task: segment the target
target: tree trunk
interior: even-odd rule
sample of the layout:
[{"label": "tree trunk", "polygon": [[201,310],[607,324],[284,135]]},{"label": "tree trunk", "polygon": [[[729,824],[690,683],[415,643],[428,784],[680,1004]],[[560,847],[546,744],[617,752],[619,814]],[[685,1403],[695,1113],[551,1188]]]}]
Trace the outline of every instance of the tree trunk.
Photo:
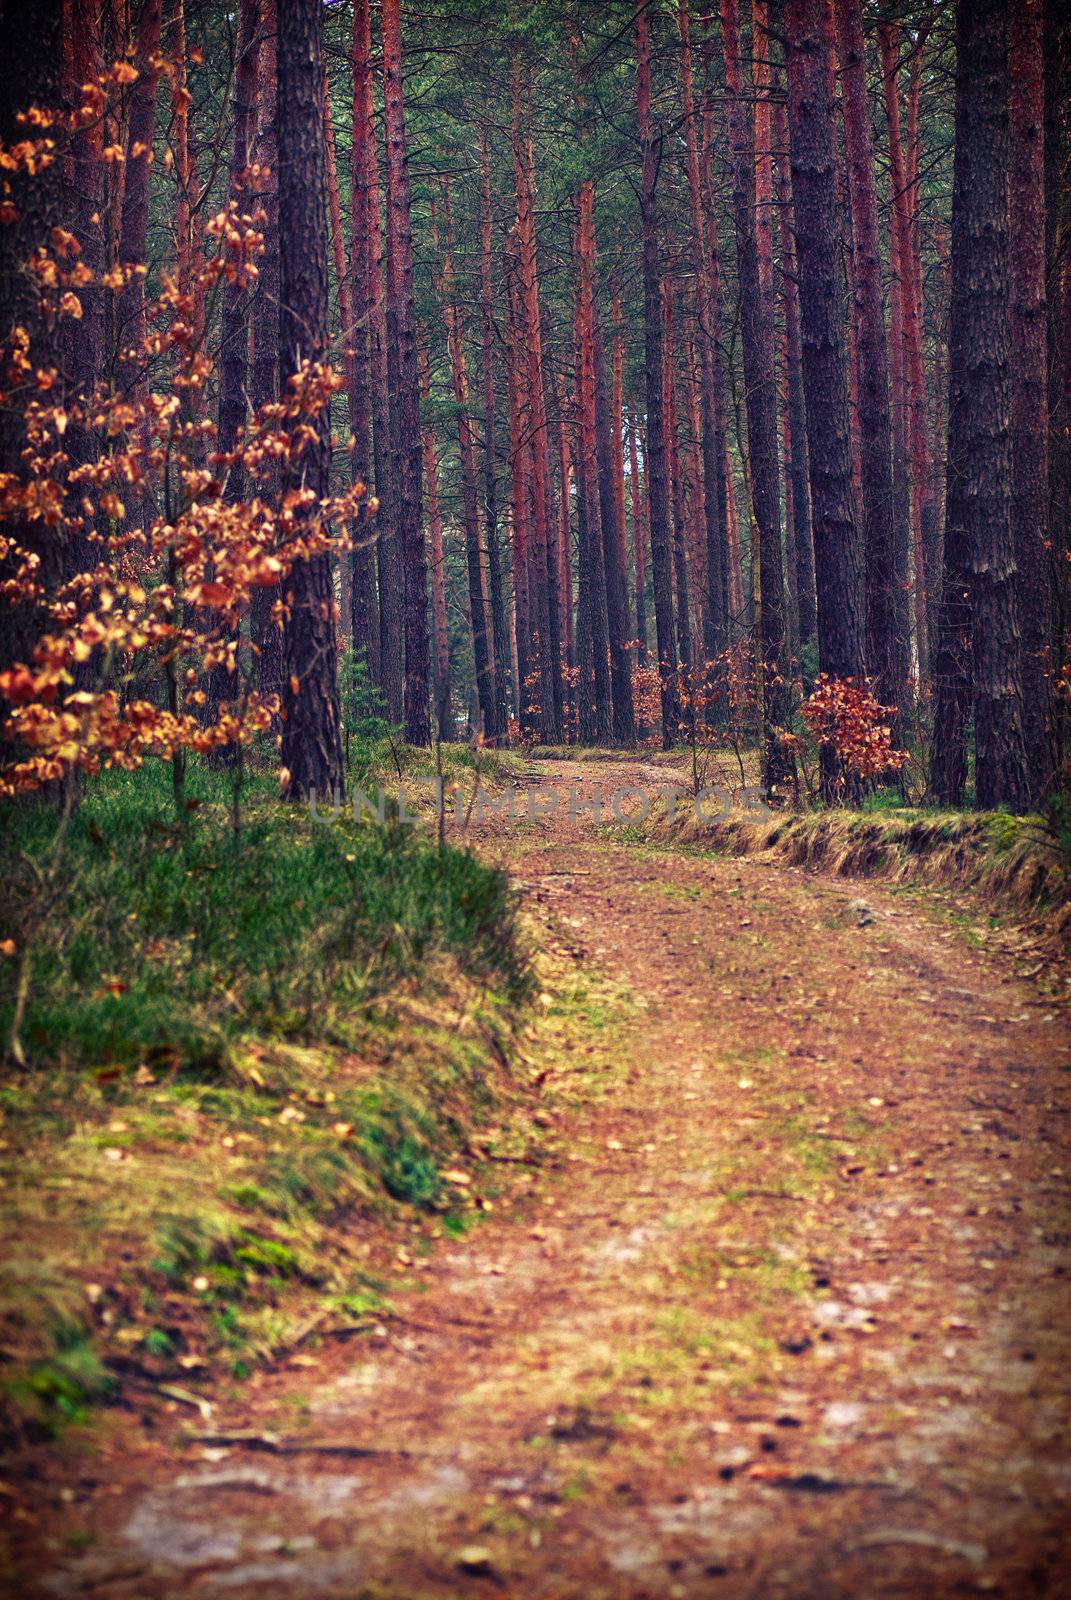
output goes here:
[{"label": "tree trunk", "polygon": [[[608,644],[607,593],[604,545],[614,538],[612,519],[608,529],[604,529],[597,434],[594,286],[595,281],[594,190],[591,180],[582,183],[577,202],[577,376],[580,417],[578,459],[581,465],[584,497],[584,536],[581,547],[580,605],[591,640],[594,713],[593,737],[597,742],[608,743],[612,736],[611,691]],[[607,508],[612,515],[612,494]]]},{"label": "tree trunk", "polygon": [[731,572],[732,556],[731,531],[734,513],[731,503],[731,481],[726,475],[724,464],[727,456],[728,434],[725,365],[722,349],[722,326],[719,246],[713,175],[714,130],[712,72],[713,43],[708,37],[702,44],[702,57],[707,83],[702,99],[701,184],[706,263],[709,281],[705,308],[709,317],[710,394],[713,411],[714,443],[717,460],[717,479],[714,490],[725,537],[720,554],[721,611],[723,623],[719,642],[723,647],[729,643],[732,631],[731,593],[739,572],[738,555],[735,578]]},{"label": "tree trunk", "polygon": [[[261,226],[263,247],[250,315],[251,341],[249,376],[249,404],[254,415],[278,398],[279,361],[280,283],[278,161],[276,127],[277,75],[276,52],[277,25],[275,0],[261,0],[261,25],[256,69],[255,160],[262,173],[257,198],[264,217]],[[257,654],[257,683],[261,694],[282,696],[284,675],[283,633],[272,609],[280,597],[279,587],[257,588],[251,606],[250,635]],[[266,480],[261,479],[260,490],[270,498],[279,481],[274,464]]]},{"label": "tree trunk", "polygon": [[560,740],[561,691],[556,628],[552,630],[549,500],[549,449],[543,375],[542,344],[537,271],[537,246],[534,215],[534,175],[531,141],[522,128],[522,74],[519,48],[513,60],[513,149],[517,206],[518,259],[528,364],[528,401],[531,415],[532,495],[529,614],[532,631],[531,647],[539,672],[538,696],[543,737],[551,742]]},{"label": "tree trunk", "polygon": [[1010,305],[1012,512],[1017,569],[1017,608],[1022,634],[1023,728],[1030,785],[1035,804],[1044,799],[1053,781],[1055,768],[1051,732],[1051,684],[1053,631],[1053,600],[1048,521],[1048,361],[1045,242],[1043,0],[1020,0],[1008,8],[1011,160],[1009,207],[1012,299]]},{"label": "tree trunk", "polygon": [[388,288],[395,315],[398,383],[395,391],[399,463],[398,525],[403,571],[405,668],[403,697],[405,736],[410,745],[425,746],[430,743],[428,676],[428,584],[426,551],[421,512],[421,454],[409,178],[403,91],[400,0],[384,0],[382,11],[383,33],[383,74],[386,130],[388,203],[392,222]]},{"label": "tree trunk", "polygon": [[[217,442],[220,452],[231,452],[246,419],[249,346],[249,316],[248,291],[234,283],[224,282],[219,361],[220,371]],[[241,205],[247,198],[247,169],[250,165],[254,128],[259,9],[258,0],[240,0],[232,105],[233,130],[230,169],[230,198]],[[227,477],[228,498],[236,502],[243,497],[239,471],[232,468]]]},{"label": "tree trunk", "polygon": [[1002,0],[959,0],[956,16],[956,110],[953,208],[948,467],[944,581],[935,678],[935,724],[930,779],[933,796],[941,804],[960,804],[966,780],[965,721],[972,680],[976,749],[976,799],[979,806],[1026,810],[1030,800],[1022,728],[1022,697],[1010,509],[1008,297],[1008,146],[1006,17]]},{"label": "tree trunk", "polygon": [[[250,298],[248,289],[224,280],[220,338],[217,448],[221,454],[233,451],[246,419],[250,328],[249,318]],[[233,126],[228,197],[240,205],[249,198],[247,192],[254,128],[259,9],[258,0],[240,0],[232,104]],[[220,664],[210,674],[208,690],[209,720],[215,721],[220,706],[238,694],[238,674]],[[240,503],[246,491],[241,471],[235,463],[226,471],[225,496],[230,503]],[[235,746],[225,746],[209,754],[209,765],[229,765],[235,753]]]},{"label": "tree trunk", "polygon": [[390,722],[400,724],[403,716],[402,632],[403,575],[399,535],[397,491],[392,457],[384,253],[375,131],[369,0],[355,0],[352,46],[353,82],[352,192],[353,196],[355,315],[367,324],[367,331],[375,497],[378,505],[374,515],[375,560],[379,600],[379,657],[375,676],[385,698]]},{"label": "tree trunk", "polygon": [[783,312],[789,455],[786,466],[792,489],[792,511],[788,532],[795,560],[798,643],[801,650],[816,637],[817,619],[802,364],[802,348],[794,218],[792,196],[787,107],[782,98],[774,101],[774,139],[778,154],[778,188],[781,297]]},{"label": "tree trunk", "polygon": [[637,65],[637,117],[642,156],[640,199],[644,293],[645,364],[647,411],[647,449],[645,453],[645,473],[648,496],[658,658],[660,679],[663,747],[668,750],[676,743],[679,711],[676,684],[677,661],[674,635],[666,443],[663,395],[664,385],[660,258],[656,186],[660,155],[651,117],[651,83],[649,47],[649,21],[645,7],[636,15],[635,30]]},{"label": "tree trunk", "polygon": [[481,370],[484,419],[484,516],[494,657],[495,725],[499,739],[506,743],[508,731],[508,715],[506,686],[509,675],[510,649],[503,595],[497,507],[496,414],[493,349],[494,321],[494,299],[492,269],[492,208],[490,158],[487,135],[484,129],[481,133]]},{"label": "tree trunk", "polygon": [[911,198],[901,130],[899,84],[899,25],[893,21],[878,24],[878,31],[889,143],[889,168],[892,197],[892,227],[895,234],[903,332],[906,404],[905,427],[910,488],[911,544],[915,562],[917,609],[924,616],[929,612],[925,592],[926,555],[923,534],[923,522],[929,515],[928,501],[930,482],[928,455],[927,406],[922,335],[922,293],[921,270],[912,223]]},{"label": "tree trunk", "polygon": [[180,295],[192,297],[188,313],[194,330],[194,342],[200,343],[204,332],[203,294],[197,277],[203,264],[203,217],[197,156],[190,130],[189,112],[191,98],[187,85],[187,48],[185,18],[185,0],[171,0],[169,50],[174,70],[171,78],[174,164],[177,185],[175,218],[176,240],[177,282]]},{"label": "tree trunk", "polygon": [[484,736],[493,742],[497,734],[495,694],[483,583],[476,470],[475,440],[469,406],[469,386],[460,315],[455,293],[452,251],[453,231],[448,178],[442,180],[445,246],[441,249],[435,211],[432,215],[432,244],[440,263],[435,272],[446,327],[453,396],[457,410],[458,444],[475,680]]},{"label": "tree trunk", "polygon": [[[131,91],[117,261],[123,267],[132,267],[146,262],[149,209],[149,180],[154,134],[159,73],[151,64],[159,56],[161,36],[161,0],[145,0],[139,19],[134,59],[139,75]],[[141,362],[127,357],[127,352],[139,348],[145,336],[145,279],[142,273],[132,272],[116,295],[113,311],[117,382],[133,398],[142,379]]]},{"label": "tree trunk", "polygon": [[1010,372],[1008,337],[1009,262],[1008,209],[1009,166],[1007,8],[1003,0],[958,0],[957,71],[963,70],[967,84],[967,145],[962,158],[967,169],[962,187],[965,257],[960,266],[952,317],[963,320],[964,387],[958,399],[957,465],[965,476],[971,577],[977,805],[986,809],[1004,805],[1018,813],[1029,809],[1031,801],[1024,742],[1021,650],[1016,601],[1015,542],[1011,523]]},{"label": "tree trunk", "polygon": [[[367,197],[360,176],[365,157],[363,143],[368,133],[364,101],[367,89],[358,97],[358,69],[355,50],[350,52],[354,75],[354,91],[351,110],[351,202],[352,254],[347,268],[341,205],[338,191],[329,100],[325,109],[328,137],[328,182],[339,312],[342,330],[351,450],[351,469],[354,482],[363,484],[370,496],[370,351],[368,317],[369,268],[369,229],[366,211]],[[379,636],[374,551],[365,508],[352,532],[353,544],[348,563],[349,624],[354,665],[379,676]],[[361,19],[355,14],[355,27]]]},{"label": "tree trunk", "polygon": [[593,335],[595,427],[608,639],[613,742],[627,748],[636,740],[629,651],[626,577],[618,528],[618,503],[616,490],[615,459],[611,443],[610,410],[607,393],[604,339],[599,311],[595,306]]},{"label": "tree trunk", "polygon": [[[1071,628],[1071,589],[1067,567],[1060,554],[1071,548],[1071,112],[1068,89],[1071,78],[1071,23],[1060,0],[1044,0],[1045,122],[1045,236],[1048,315],[1049,505],[1050,538],[1057,566],[1055,576],[1056,617],[1054,664],[1067,661]],[[1066,697],[1059,697],[1055,724],[1057,766],[1066,762],[1071,735],[1071,712]]]},{"label": "tree trunk", "polygon": [[[0,344],[5,348],[14,327],[25,327],[30,337],[29,358],[36,370],[56,372],[60,354],[58,335],[37,310],[37,295],[32,277],[24,268],[35,249],[47,243],[49,229],[61,223],[62,190],[60,165],[56,162],[32,174],[5,175],[0,192],[15,205],[16,216],[0,225]],[[63,17],[61,0],[8,0],[0,10],[0,60],[4,61],[5,91],[0,96],[0,142],[10,148],[35,133],[17,118],[32,106],[54,111],[61,110]],[[66,556],[53,530],[21,518],[3,521],[0,532],[39,556],[38,576],[50,590],[65,577]],[[37,606],[5,600],[0,612],[0,670],[17,661],[29,662],[40,631]],[[24,420],[18,406],[0,405],[0,472],[19,474],[27,441]],[[15,755],[5,738],[0,746],[0,763]]]},{"label": "tree trunk", "polygon": [[646,594],[646,547],[643,507],[645,497],[641,491],[638,460],[636,423],[630,414],[628,427],[630,504],[632,528],[633,562],[637,652],[637,665],[645,667],[647,655]]},{"label": "tree trunk", "polygon": [[625,343],[620,294],[615,294],[612,307],[613,333],[611,352],[611,400],[610,433],[612,450],[616,532],[619,564],[625,593],[624,606],[624,637],[630,644],[633,639],[628,600],[628,558],[624,460],[625,442],[624,408],[623,399]]},{"label": "tree trunk", "polygon": [[820,663],[823,671],[837,678],[859,677],[863,668],[859,547],[853,514],[846,294],[838,245],[841,229],[836,198],[833,101],[829,86],[831,50],[824,0],[785,0],[792,175],[800,284],[803,364],[814,535]]},{"label": "tree trunk", "polygon": [[[443,538],[443,523],[439,499],[438,462],[434,428],[427,425],[422,429],[423,474],[431,559],[431,579],[435,650],[434,694],[435,716],[438,738],[446,743],[453,738]],[[430,374],[426,348],[422,347],[419,352],[422,396],[426,399],[430,397]]]},{"label": "tree trunk", "polygon": [[[81,246],[80,263],[92,273],[94,281],[79,291],[83,316],[68,321],[64,401],[86,402],[103,375],[106,345],[106,292],[100,282],[106,268],[106,234],[100,218],[106,209],[106,165],[102,157],[104,128],[98,119],[72,133],[70,158],[65,164],[64,208]],[[82,85],[96,80],[102,69],[99,11],[93,0],[68,0],[64,21],[64,103],[74,112],[82,104]],[[65,567],[68,573],[94,564],[95,553],[88,537],[90,528],[77,528],[72,516],[66,540]],[[71,420],[64,442],[73,465],[87,465],[98,452],[93,428]]]},{"label": "tree trunk", "polygon": [[552,370],[551,381],[554,397],[554,412],[557,418],[560,483],[558,549],[559,566],[558,580],[563,660],[568,669],[563,689],[563,732],[569,740],[575,742],[577,708],[575,686],[576,652],[572,576],[571,497],[572,468],[565,415]]},{"label": "tree trunk", "polygon": [[763,777],[768,794],[781,793],[791,778],[792,764],[780,739],[791,723],[790,689],[785,650],[784,586],[781,542],[780,497],[777,444],[777,402],[772,293],[763,294],[755,214],[756,192],[755,134],[741,75],[738,0],[720,0],[729,118],[730,149],[733,175],[733,200],[741,300],[741,322],[752,504],[758,535],[760,589],[756,596],[762,618],[758,649],[763,665]]},{"label": "tree trunk", "polygon": [[835,0],[851,215],[854,268],[853,312],[858,350],[862,528],[867,614],[867,664],[879,701],[906,710],[909,700],[909,621],[907,607],[908,537],[907,507],[897,505],[893,495],[888,361],[883,305],[873,140],[866,77],[866,63],[861,0]]},{"label": "tree trunk", "polygon": [[712,301],[712,282],[707,246],[707,219],[705,215],[695,100],[690,29],[689,0],[681,0],[678,19],[681,43],[681,86],[686,145],[686,163],[691,213],[692,256],[696,280],[696,313],[699,325],[700,383],[704,529],[706,568],[703,613],[703,646],[706,659],[712,659],[723,645],[726,635],[724,580],[726,540],[726,513],[718,419],[725,402],[717,391],[721,385],[720,355],[715,346],[716,319]]},{"label": "tree trunk", "polygon": [[506,268],[509,315],[507,374],[508,396],[508,427],[512,491],[513,643],[515,661],[515,700],[517,721],[522,734],[531,734],[534,728],[528,684],[530,639],[528,565],[531,459],[530,439],[526,401],[527,359],[516,267],[516,233],[509,239]]},{"label": "tree trunk", "polygon": [[675,593],[675,613],[678,655],[682,672],[687,675],[693,663],[689,587],[685,542],[686,532],[683,483],[681,469],[677,412],[675,344],[672,280],[667,276],[662,283],[663,309],[663,347],[665,398],[665,420],[672,520],[672,541]]},{"label": "tree trunk", "polygon": [[[278,0],[277,111],[279,170],[280,298],[279,343],[281,381],[290,378],[303,360],[323,361],[328,345],[328,283],[322,95],[321,13],[298,0]],[[329,796],[341,789],[344,778],[337,685],[334,599],[329,559],[321,554],[296,562],[288,578],[282,754],[287,797],[304,800],[308,795]],[[317,418],[316,437],[285,472],[283,490],[310,489],[322,499],[330,490],[331,445],[328,418]]]}]

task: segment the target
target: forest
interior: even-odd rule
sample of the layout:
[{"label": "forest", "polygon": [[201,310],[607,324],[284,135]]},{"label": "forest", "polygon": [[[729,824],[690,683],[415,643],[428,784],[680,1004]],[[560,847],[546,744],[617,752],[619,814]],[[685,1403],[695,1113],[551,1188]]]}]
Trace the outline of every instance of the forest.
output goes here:
[{"label": "forest", "polygon": [[0,1269],[0,1569],[13,1593],[267,1593],[402,1599],[508,1593],[605,1600],[700,1596],[1046,1594],[1066,1556],[1055,1423],[1067,1409],[1067,1318],[1056,1257],[1065,1233],[1071,826],[1071,24],[1058,0],[105,0],[0,0],[0,1208],[8,1241]]}]

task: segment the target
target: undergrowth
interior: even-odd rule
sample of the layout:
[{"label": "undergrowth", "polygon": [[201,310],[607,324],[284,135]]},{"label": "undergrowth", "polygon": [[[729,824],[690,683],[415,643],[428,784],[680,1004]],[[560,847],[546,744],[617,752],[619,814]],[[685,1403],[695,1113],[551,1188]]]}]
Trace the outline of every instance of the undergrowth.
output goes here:
[{"label": "undergrowth", "polygon": [[2,1419],[9,1433],[25,1436],[79,1417],[121,1379],[136,1386],[187,1383],[224,1363],[237,1374],[293,1341],[308,1316],[345,1322],[379,1307],[384,1285],[369,1264],[369,1219],[403,1210],[447,1219],[474,1202],[450,1176],[474,1126],[518,1093],[506,1066],[517,1019],[532,983],[506,877],[461,849],[437,846],[433,829],[355,821],[344,811],[331,824],[276,802],[271,779],[247,780],[240,836],[230,831],[227,775],[191,771],[187,819],[173,822],[165,774],[149,769],[97,779],[71,819],[58,888],[41,895],[42,865],[55,837],[56,814],[43,804],[9,809],[3,850],[7,891],[0,920],[0,1025],[9,1036],[22,949],[31,946],[20,1068],[10,1063],[0,1084],[0,1161],[8,1251],[2,1270]]}]

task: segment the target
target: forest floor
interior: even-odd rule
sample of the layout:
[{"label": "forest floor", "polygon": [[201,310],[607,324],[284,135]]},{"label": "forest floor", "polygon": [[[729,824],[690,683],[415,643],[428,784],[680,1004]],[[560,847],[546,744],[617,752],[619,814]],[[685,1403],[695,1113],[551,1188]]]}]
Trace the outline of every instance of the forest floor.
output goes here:
[{"label": "forest floor", "polygon": [[[81,1456],[68,1449],[39,1487],[57,1508],[41,1528],[35,1579],[43,1593],[136,1600],[182,1594],[416,1599],[499,1595],[594,1600],[711,1596],[829,1600],[988,1594],[1012,1599],[1067,1594],[1071,1465],[1066,1448],[1071,1362],[1066,1266],[1071,1044],[1065,1013],[991,944],[983,907],[645,843],[559,816],[552,825],[487,824],[478,847],[510,867],[543,954],[543,1021],[525,1047],[542,1077],[544,1158],[474,1231],[435,1250],[368,1337],[315,1345],[232,1394],[198,1430],[180,1410],[149,1431],[127,1418]],[[543,784],[658,784],[664,767],[556,759],[540,764]]]}]

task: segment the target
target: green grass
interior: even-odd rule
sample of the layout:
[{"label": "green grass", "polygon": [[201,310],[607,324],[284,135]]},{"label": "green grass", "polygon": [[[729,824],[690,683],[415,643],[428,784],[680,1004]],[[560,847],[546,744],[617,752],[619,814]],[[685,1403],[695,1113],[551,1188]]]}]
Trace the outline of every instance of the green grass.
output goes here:
[{"label": "green grass", "polygon": [[[462,850],[438,850],[423,829],[312,820],[303,807],[284,808],[253,788],[246,823],[236,846],[215,804],[213,774],[201,774],[190,786],[197,807],[182,827],[170,820],[168,787],[159,769],[110,775],[93,785],[72,821],[62,874],[65,889],[45,925],[35,927],[36,869],[47,855],[57,820],[45,806],[8,811],[4,846],[6,893],[0,928],[20,948],[29,934],[36,948],[22,1040],[29,1065],[122,1066],[153,1061],[209,1074],[224,1068],[236,1042],[246,1034],[346,1045],[353,1042],[353,1016],[403,975],[418,971],[439,951],[456,957],[467,974],[517,993],[524,981],[511,933],[514,914],[505,878]],[[11,957],[0,963],[0,1027],[9,1028],[17,963]]]},{"label": "green grass", "polygon": [[0,1079],[0,1171],[7,1256],[0,1273],[0,1339],[6,1354],[0,1422],[17,1435],[77,1422],[123,1378],[188,1385],[221,1363],[239,1376],[282,1347],[319,1308],[349,1322],[382,1306],[387,1281],[374,1266],[376,1228],[405,1216],[419,1229],[458,1230],[478,1208],[476,1190],[460,1192],[442,1174],[463,1160],[477,1124],[506,1121],[523,1093],[508,1067],[515,1027],[533,984],[506,877],[462,849],[437,847],[433,830],[346,820],[317,824],[303,807],[283,807],[266,779],[247,783],[240,839],[229,830],[226,775],[191,771],[187,821],[175,825],[167,776],[158,768],[93,781],[72,819],[54,890],[42,894],[58,820],[46,805],[10,807],[4,819],[5,894],[0,935],[14,940],[15,954],[0,959],[0,1028],[8,1039],[22,951],[31,949],[29,996],[20,1033],[25,1063]]}]

